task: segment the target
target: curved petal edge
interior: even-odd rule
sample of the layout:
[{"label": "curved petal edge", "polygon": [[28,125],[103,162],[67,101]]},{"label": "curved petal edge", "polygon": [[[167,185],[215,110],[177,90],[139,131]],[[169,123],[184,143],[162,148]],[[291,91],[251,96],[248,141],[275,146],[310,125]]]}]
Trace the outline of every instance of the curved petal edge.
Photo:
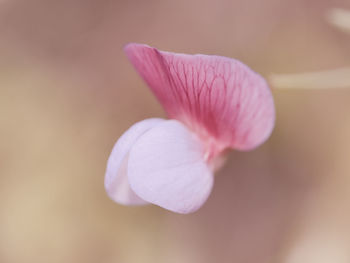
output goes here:
[{"label": "curved petal edge", "polygon": [[147,204],[147,202],[137,196],[129,186],[129,181],[127,175],[128,171],[127,170],[129,155],[129,153],[136,141],[146,132],[150,129],[161,123],[166,120],[155,118],[147,119],[139,122],[130,127],[118,140],[113,148],[113,149],[108,160],[107,165],[105,176],[105,188],[108,195],[111,199],[118,203],[125,205],[140,205]]}]

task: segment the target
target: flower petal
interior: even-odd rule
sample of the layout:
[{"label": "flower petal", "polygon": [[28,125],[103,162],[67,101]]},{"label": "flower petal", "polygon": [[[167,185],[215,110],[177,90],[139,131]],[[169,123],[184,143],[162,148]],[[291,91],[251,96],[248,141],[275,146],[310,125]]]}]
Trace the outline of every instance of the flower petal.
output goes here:
[{"label": "flower petal", "polygon": [[105,177],[105,188],[110,198],[116,202],[126,205],[137,205],[146,204],[147,202],[138,197],[132,190],[129,185],[127,174],[128,157],[130,150],[138,139],[142,135],[150,129],[157,125],[166,120],[155,118],[144,120],[135,124],[126,131],[119,139],[115,145],[108,160],[106,172]]},{"label": "flower petal", "polygon": [[178,54],[160,51],[146,45],[132,43],[125,47],[125,51],[133,65],[150,87],[164,107],[170,117],[180,120],[205,139],[213,138],[222,149],[229,147],[244,150],[248,150],[254,148],[266,140],[273,129],[275,117],[273,98],[265,80],[245,65],[236,60],[218,56]]},{"label": "flower petal", "polygon": [[175,120],[169,120],[158,125],[143,135],[135,144],[131,150],[129,155],[128,174],[130,185],[137,195],[149,202],[178,213],[188,213],[196,211],[207,199],[211,191],[213,184],[213,175],[203,157],[203,148],[197,136],[191,132],[182,124]]}]

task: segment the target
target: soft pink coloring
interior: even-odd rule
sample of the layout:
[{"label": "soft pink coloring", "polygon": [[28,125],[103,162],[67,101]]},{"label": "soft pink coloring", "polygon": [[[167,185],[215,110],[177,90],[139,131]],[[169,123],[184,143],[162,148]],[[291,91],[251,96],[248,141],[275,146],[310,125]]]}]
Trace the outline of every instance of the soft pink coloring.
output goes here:
[{"label": "soft pink coloring", "polygon": [[229,58],[218,56],[180,54],[161,51],[146,45],[131,43],[124,48],[130,61],[163,106],[170,120],[155,118],[143,120],[135,124],[121,136],[114,147],[108,161],[105,179],[105,188],[110,198],[118,203],[126,205],[139,205],[151,203],[178,213],[191,213],[201,207],[207,199],[213,187],[214,173],[226,149],[251,150],[263,143],[269,136],[274,126],[275,116],[274,102],[269,88],[264,79],[241,62]]}]

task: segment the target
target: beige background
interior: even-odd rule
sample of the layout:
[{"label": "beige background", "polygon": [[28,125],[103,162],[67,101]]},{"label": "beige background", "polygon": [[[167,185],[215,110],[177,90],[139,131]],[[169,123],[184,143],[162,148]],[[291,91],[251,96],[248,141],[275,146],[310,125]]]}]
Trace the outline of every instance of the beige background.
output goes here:
[{"label": "beige background", "polygon": [[8,263],[37,262],[96,262],[145,263],[150,262],[187,263],[235,262],[239,263],[350,262],[350,113],[350,89],[334,89],[320,90],[272,88],[277,110],[276,128],[268,142],[253,152],[231,152],[227,165],[217,175],[214,191],[205,206],[197,213],[185,216],[171,213],[154,206],[138,208],[123,207],[110,201],[104,192],[103,181],[106,160],[115,141],[133,123],[148,117],[165,117],[162,109],[125,57],[121,48],[128,42],[148,43],[164,50],[188,53],[201,53],[222,55],[239,59],[268,78],[273,73],[290,73],[331,69],[350,65],[350,35],[334,28],[326,21],[326,14],[333,7],[350,8],[349,1],[305,1],[257,0],[180,1],[42,0],[0,0],[0,262]]}]

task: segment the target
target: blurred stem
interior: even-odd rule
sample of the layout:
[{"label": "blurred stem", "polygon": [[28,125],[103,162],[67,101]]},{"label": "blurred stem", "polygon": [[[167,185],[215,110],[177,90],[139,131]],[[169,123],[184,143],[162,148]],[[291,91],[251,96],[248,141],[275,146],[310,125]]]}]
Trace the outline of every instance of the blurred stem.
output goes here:
[{"label": "blurred stem", "polygon": [[337,8],[333,8],[335,9],[331,9],[327,16],[328,21],[333,25],[338,28],[347,32],[350,33],[350,11],[343,9]]},{"label": "blurred stem", "polygon": [[269,79],[271,85],[276,88],[303,88],[312,89],[335,88],[343,88],[350,87],[350,68],[338,68],[340,69],[326,70],[327,71],[310,72],[291,74],[272,74]]}]

